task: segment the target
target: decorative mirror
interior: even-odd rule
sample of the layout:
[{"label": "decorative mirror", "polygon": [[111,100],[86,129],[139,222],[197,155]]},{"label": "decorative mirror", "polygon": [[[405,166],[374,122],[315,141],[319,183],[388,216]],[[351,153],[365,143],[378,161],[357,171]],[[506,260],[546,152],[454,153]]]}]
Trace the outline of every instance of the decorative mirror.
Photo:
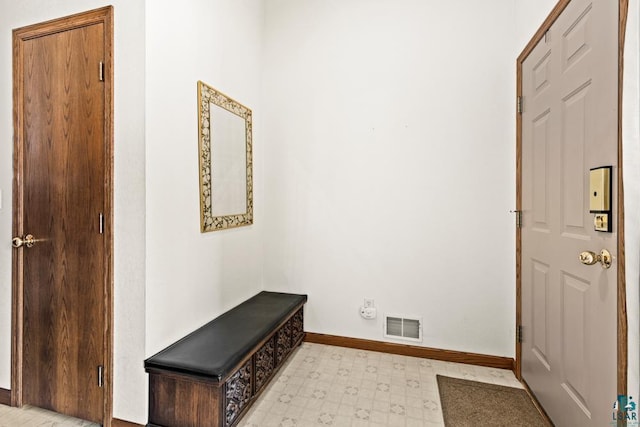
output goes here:
[{"label": "decorative mirror", "polygon": [[201,232],[207,232],[249,225],[253,223],[252,143],[252,114],[251,110],[204,83],[198,80],[199,163],[201,220]]}]

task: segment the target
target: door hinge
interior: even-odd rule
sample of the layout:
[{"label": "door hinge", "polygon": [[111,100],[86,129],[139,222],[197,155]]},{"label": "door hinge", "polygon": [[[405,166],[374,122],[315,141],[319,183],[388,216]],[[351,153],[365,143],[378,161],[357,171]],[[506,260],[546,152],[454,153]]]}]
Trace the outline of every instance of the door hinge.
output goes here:
[{"label": "door hinge", "polygon": [[104,81],[104,64],[101,60],[101,62],[99,62],[99,81]]},{"label": "door hinge", "polygon": [[103,234],[104,232],[104,217],[103,213],[99,213],[99,234]]},{"label": "door hinge", "polygon": [[522,217],[522,211],[520,210],[513,210],[509,212],[511,212],[515,214],[516,224],[516,228],[522,228],[523,224]]},{"label": "door hinge", "polygon": [[518,325],[516,328],[516,340],[518,343],[522,343],[523,341],[523,330],[522,325]]},{"label": "door hinge", "polygon": [[523,112],[523,98],[522,96],[518,96],[517,99],[517,113],[522,114]]},{"label": "door hinge", "polygon": [[104,384],[104,367],[101,365],[99,365],[98,368],[98,387],[102,388]]}]

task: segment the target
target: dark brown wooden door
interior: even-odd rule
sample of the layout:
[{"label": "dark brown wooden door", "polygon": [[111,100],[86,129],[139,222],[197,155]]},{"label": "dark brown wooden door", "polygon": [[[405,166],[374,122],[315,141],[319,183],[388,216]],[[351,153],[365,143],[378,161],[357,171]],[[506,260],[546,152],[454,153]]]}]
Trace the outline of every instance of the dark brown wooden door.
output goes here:
[{"label": "dark brown wooden door", "polygon": [[37,240],[33,247],[16,249],[23,251],[23,403],[45,408],[95,422],[103,421],[103,391],[98,378],[99,366],[105,366],[105,276],[104,237],[101,218],[105,211],[105,88],[100,76],[100,64],[104,59],[104,23],[98,23],[34,38],[24,42],[22,74],[23,84],[23,228],[25,234],[32,234]]}]

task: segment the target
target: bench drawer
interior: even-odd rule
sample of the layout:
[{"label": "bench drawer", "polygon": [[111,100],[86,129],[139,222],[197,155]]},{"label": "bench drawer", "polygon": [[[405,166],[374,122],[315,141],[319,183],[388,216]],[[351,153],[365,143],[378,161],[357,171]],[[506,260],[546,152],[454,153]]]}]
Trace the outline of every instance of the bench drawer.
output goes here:
[{"label": "bench drawer", "polygon": [[246,406],[250,403],[253,395],[252,388],[252,364],[250,359],[245,364],[234,373],[225,383],[225,401],[224,405],[225,411],[225,427],[233,425]]},{"label": "bench drawer", "polygon": [[260,392],[270,379],[275,369],[275,341],[273,336],[256,352],[254,357],[255,361],[255,391],[256,393]]}]

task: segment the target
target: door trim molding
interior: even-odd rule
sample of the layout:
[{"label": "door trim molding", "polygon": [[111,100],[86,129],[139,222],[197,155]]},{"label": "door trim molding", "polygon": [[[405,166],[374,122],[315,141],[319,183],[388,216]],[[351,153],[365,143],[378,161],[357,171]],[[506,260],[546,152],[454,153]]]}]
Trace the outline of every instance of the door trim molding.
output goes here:
[{"label": "door trim molding", "polygon": [[[103,337],[105,353],[103,358],[105,366],[103,414],[103,426],[111,427],[113,402],[113,263],[113,134],[113,6],[109,6],[20,28],[13,29],[13,116],[14,138],[13,181],[13,236],[22,235],[24,226],[23,168],[24,156],[22,145],[24,137],[23,126],[24,122],[23,113],[23,45],[25,41],[59,32],[99,23],[104,24],[104,87],[105,91],[104,108],[105,172],[104,188],[105,194],[104,282],[104,308],[105,328]],[[12,254],[12,323],[11,406],[22,406],[23,400],[23,312],[24,308],[23,293],[23,251],[14,250]]]},{"label": "door trim molding", "polygon": [[617,334],[617,351],[618,363],[617,370],[619,395],[627,395],[628,375],[628,336],[626,296],[626,275],[624,207],[623,162],[623,134],[622,130],[624,55],[625,40],[628,12],[628,0],[619,0],[618,49],[618,172],[617,176],[618,190],[618,211],[617,215],[618,231],[618,272],[618,311]]},{"label": "door trim molding", "polygon": [[[617,248],[618,255],[617,299],[617,393],[627,395],[628,349],[626,295],[624,219],[624,199],[622,173],[622,103],[624,52],[625,35],[628,11],[628,0],[618,0],[619,7],[618,40],[618,165],[617,179],[618,187],[617,220],[618,237]],[[559,0],[557,4],[529,42],[517,59],[517,96],[522,96],[522,65],[525,60],[568,5],[571,0]],[[522,210],[522,117],[516,110],[516,210]],[[522,295],[521,290],[521,258],[522,254],[521,241],[521,231],[518,227],[516,231],[516,327],[521,324]],[[522,344],[516,341],[515,375],[522,381],[521,368]]]}]

